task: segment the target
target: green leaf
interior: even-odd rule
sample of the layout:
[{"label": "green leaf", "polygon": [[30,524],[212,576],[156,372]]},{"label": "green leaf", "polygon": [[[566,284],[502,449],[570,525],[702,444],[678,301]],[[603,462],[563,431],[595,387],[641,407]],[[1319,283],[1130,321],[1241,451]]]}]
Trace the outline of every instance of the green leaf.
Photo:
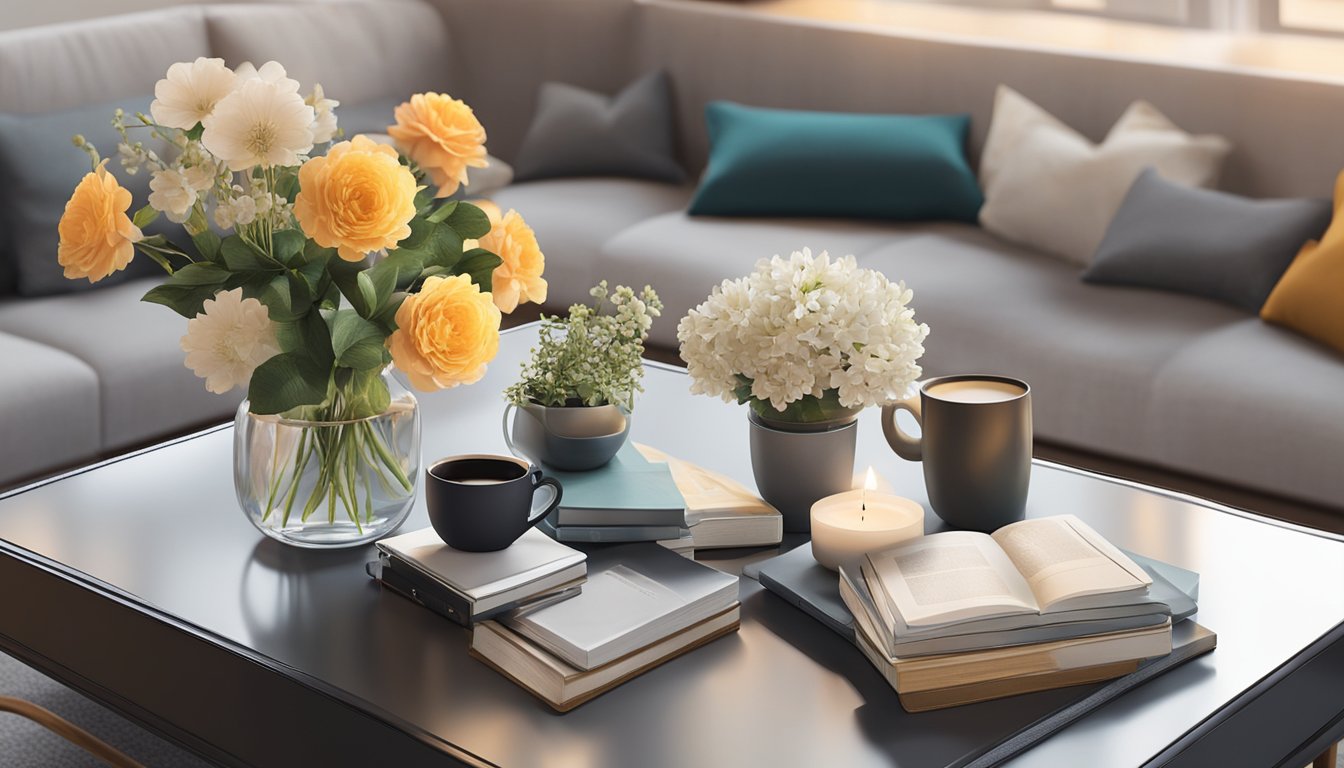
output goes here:
[{"label": "green leaf", "polygon": [[340,310],[334,314],[331,326],[331,343],[335,358],[336,365],[348,368],[381,370],[384,363],[385,346],[383,330],[373,323],[361,317],[354,310]]},{"label": "green leaf", "polygon": [[301,231],[296,229],[274,231],[272,238],[272,256],[277,260],[285,264],[293,264],[295,258],[304,252],[307,239]]},{"label": "green leaf", "polygon": [[490,291],[492,287],[492,277],[494,269],[502,263],[502,258],[486,250],[478,248],[467,252],[456,266],[454,271],[458,274],[465,274],[470,276],[473,282],[477,284],[482,291]]},{"label": "green leaf", "polygon": [[239,235],[230,235],[222,240],[221,251],[225,265],[234,272],[260,271],[277,271],[284,267],[264,253],[246,242]]},{"label": "green leaf", "polygon": [[480,238],[487,234],[492,228],[487,214],[476,206],[466,202],[462,202],[455,207],[445,221],[453,228],[462,239]]},{"label": "green leaf", "polygon": [[446,202],[426,217],[427,221],[433,224],[438,224],[446,220],[449,216],[453,214],[458,205],[458,201],[451,200]]},{"label": "green leaf", "polygon": [[134,215],[132,222],[135,226],[142,229],[148,226],[158,219],[159,212],[148,204],[137,210]]},{"label": "green leaf", "polygon": [[192,237],[192,241],[200,255],[211,261],[220,261],[221,239],[214,231],[207,228],[200,233]]},{"label": "green leaf", "polygon": [[283,351],[306,355],[326,368],[330,368],[334,362],[334,358],[329,327],[320,312],[311,310],[306,314],[294,321],[277,323],[277,339]]},{"label": "green leaf", "polygon": [[232,276],[232,272],[207,261],[188,265],[174,272],[167,280],[168,285],[187,286],[223,286]]},{"label": "green leaf", "polygon": [[312,294],[306,281],[300,276],[291,271],[271,278],[257,291],[255,297],[267,306],[270,319],[277,322],[292,321],[306,314],[312,305]]},{"label": "green leaf", "polygon": [[391,252],[370,269],[371,277],[376,287],[380,286],[389,280],[395,289],[404,289],[410,286],[420,274],[423,268],[423,261],[422,254],[417,251],[405,251],[398,249]]},{"label": "green leaf", "polygon": [[[352,418],[361,418],[373,416],[383,413],[390,406],[391,396],[386,383],[381,375],[381,367],[363,370],[349,371],[342,390],[346,402],[346,406]],[[347,373],[344,368],[337,371],[337,379],[340,383],[343,374]]]},{"label": "green leaf", "polygon": [[251,411],[257,414],[278,414],[300,406],[320,404],[326,399],[331,375],[329,367],[323,366],[308,356],[297,352],[286,352],[275,356],[261,364],[253,373],[248,394]]},{"label": "green leaf", "polygon": [[299,190],[299,183],[297,173],[284,173],[276,181],[274,192],[292,203],[295,199]]},{"label": "green leaf", "polygon": [[196,125],[189,130],[186,135],[189,140],[196,141],[200,139],[204,131],[203,124],[198,122]]},{"label": "green leaf", "polygon": [[426,219],[412,220],[412,234],[390,253],[416,257],[424,265],[435,265],[451,268],[461,259],[463,240],[453,228],[446,224],[433,225]]},{"label": "green leaf", "polygon": [[362,306],[356,305],[361,315],[367,316],[373,313],[379,304],[377,289],[368,271],[359,271],[356,276],[356,283],[359,294],[362,300]]},{"label": "green leaf", "polygon": [[148,303],[154,303],[166,306],[185,318],[192,319],[201,312],[204,301],[212,298],[221,287],[212,285],[190,286],[163,284],[153,288],[144,295],[141,300]]}]

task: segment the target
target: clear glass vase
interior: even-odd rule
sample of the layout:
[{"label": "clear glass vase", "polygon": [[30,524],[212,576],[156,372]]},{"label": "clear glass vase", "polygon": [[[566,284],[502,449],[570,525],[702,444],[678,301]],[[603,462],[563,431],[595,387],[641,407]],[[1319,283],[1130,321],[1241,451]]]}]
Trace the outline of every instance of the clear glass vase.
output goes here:
[{"label": "clear glass vase", "polygon": [[408,516],[417,492],[421,460],[420,416],[416,398],[387,372],[382,375],[391,395],[389,407],[376,416],[358,419],[304,420],[251,413],[246,399],[239,407],[235,421],[234,466],[236,496],[250,522],[265,535],[290,545],[312,548],[340,548],[360,545],[377,539],[395,530]]}]

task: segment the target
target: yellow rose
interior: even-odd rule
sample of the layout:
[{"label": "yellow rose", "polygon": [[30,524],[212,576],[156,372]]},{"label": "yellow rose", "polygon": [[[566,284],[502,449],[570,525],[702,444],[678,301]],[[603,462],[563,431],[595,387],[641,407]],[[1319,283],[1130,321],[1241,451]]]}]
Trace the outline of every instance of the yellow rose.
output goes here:
[{"label": "yellow rose", "polygon": [[64,269],[64,276],[70,279],[87,278],[92,284],[127,266],[134,256],[134,243],[144,236],[126,214],[132,203],[132,197],[105,168],[107,160],[103,160],[95,170],[84,176],[75,189],[58,224],[59,242],[57,260]]},{"label": "yellow rose", "polygon": [[487,364],[498,352],[500,313],[488,293],[483,293],[465,274],[447,277],[429,277],[419,292],[406,296],[396,315],[397,330],[387,340],[395,365],[405,373],[414,387],[425,392],[476,382],[485,374]]},{"label": "yellow rose", "polygon": [[323,248],[336,247],[340,257],[348,261],[360,261],[367,253],[383,249],[395,249],[398,242],[411,234],[409,223],[416,213],[414,200],[417,188],[413,174],[400,163],[396,149],[357,135],[353,140],[335,144],[324,156],[308,159],[299,170],[300,191],[295,200],[294,213],[304,233]]},{"label": "yellow rose", "polygon": [[396,124],[388,128],[388,132],[408,156],[429,174],[437,188],[436,197],[448,197],[468,182],[467,167],[486,168],[485,130],[468,105],[445,94],[430,92],[416,95],[395,109]]},{"label": "yellow rose", "polygon": [[492,273],[492,293],[496,306],[505,313],[512,312],[521,303],[531,302],[540,304],[546,301],[548,284],[542,277],[545,261],[533,231],[516,211],[511,209],[500,217],[497,205],[481,206],[490,218],[492,229],[479,240],[479,246],[499,256],[503,261]]}]

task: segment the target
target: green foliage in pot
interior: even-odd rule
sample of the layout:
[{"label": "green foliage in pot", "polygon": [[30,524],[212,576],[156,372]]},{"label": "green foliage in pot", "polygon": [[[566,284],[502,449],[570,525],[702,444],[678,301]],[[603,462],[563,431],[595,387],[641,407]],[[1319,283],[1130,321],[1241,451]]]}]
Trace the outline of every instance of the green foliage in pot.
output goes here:
[{"label": "green foliage in pot", "polygon": [[575,304],[569,308],[567,317],[542,316],[539,346],[532,348],[530,359],[522,365],[521,379],[505,391],[506,398],[515,405],[578,406],[622,405],[632,410],[635,393],[642,391],[644,343],[654,319],[661,314],[663,304],[654,290],[646,285],[638,295],[631,287],[619,286],[610,291],[605,280],[590,290],[593,305]]}]

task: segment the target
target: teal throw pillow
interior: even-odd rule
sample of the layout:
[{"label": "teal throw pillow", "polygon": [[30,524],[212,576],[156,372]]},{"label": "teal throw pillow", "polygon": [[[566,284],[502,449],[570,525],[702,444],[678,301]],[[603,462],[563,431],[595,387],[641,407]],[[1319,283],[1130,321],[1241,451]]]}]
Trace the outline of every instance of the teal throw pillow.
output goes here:
[{"label": "teal throw pillow", "polygon": [[706,119],[711,146],[709,162],[688,212],[693,215],[744,216],[838,217],[911,221],[934,220],[975,221],[984,198],[963,151],[969,124],[969,115],[896,115],[832,113],[758,108],[720,101],[706,106]]}]

